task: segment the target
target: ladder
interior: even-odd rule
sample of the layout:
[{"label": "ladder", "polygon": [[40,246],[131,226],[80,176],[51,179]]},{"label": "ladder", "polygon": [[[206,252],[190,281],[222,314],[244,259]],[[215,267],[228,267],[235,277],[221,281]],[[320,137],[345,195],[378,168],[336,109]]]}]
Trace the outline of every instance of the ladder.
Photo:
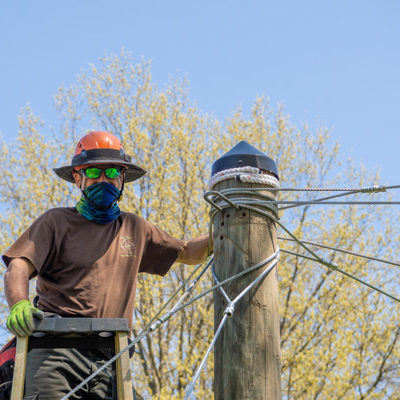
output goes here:
[{"label": "ladder", "polygon": [[[45,318],[41,320],[35,320],[35,328],[32,336],[17,337],[14,372],[13,378],[11,400],[23,400],[24,392],[27,354],[30,349],[37,348],[83,348],[88,349],[109,348],[114,349],[115,355],[128,345],[128,340],[129,330],[127,320],[122,318]],[[133,394],[130,369],[129,351],[125,351],[116,361],[116,375],[118,400],[129,400],[133,399]]]}]

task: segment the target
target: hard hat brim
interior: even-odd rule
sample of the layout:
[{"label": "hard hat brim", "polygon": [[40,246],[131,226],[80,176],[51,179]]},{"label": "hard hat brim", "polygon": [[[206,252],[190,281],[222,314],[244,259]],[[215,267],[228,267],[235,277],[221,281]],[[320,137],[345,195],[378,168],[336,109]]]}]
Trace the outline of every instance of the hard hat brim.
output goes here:
[{"label": "hard hat brim", "polygon": [[79,154],[76,155],[72,158],[71,165],[52,169],[61,178],[71,183],[74,183],[73,172],[74,168],[86,165],[111,164],[125,166],[125,177],[124,182],[127,183],[134,181],[146,174],[146,171],[140,167],[132,163],[131,157],[121,150],[107,148],[105,149],[98,149],[84,150]]},{"label": "hard hat brim", "polygon": [[[145,175],[147,171],[138,166],[131,163],[125,163],[121,161],[116,162],[115,158],[114,160],[103,160],[97,162],[93,161],[86,164],[80,164],[83,165],[112,164],[117,165],[121,165],[125,167],[125,175],[124,182],[127,183],[132,182],[140,178]],[[75,181],[73,177],[73,171],[76,166],[65,166],[61,167],[52,169],[57,175],[59,177],[67,181],[67,182],[74,183]]]}]

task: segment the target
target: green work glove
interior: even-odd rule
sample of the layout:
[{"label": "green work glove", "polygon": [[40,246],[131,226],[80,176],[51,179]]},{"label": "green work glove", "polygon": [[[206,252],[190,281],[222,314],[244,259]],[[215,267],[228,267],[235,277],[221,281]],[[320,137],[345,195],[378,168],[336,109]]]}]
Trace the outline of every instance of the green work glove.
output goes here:
[{"label": "green work glove", "polygon": [[17,336],[28,336],[32,334],[35,326],[33,316],[39,319],[43,319],[44,313],[36,308],[32,306],[29,300],[21,300],[13,305],[11,308],[11,312],[8,318],[7,323],[7,327],[11,333]]}]

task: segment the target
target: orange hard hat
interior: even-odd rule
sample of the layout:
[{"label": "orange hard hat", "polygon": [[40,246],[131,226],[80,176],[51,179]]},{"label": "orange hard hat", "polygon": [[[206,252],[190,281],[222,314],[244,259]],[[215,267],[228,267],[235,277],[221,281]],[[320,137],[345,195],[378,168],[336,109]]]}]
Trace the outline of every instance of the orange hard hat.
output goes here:
[{"label": "orange hard hat", "polygon": [[132,163],[131,158],[124,150],[119,139],[110,133],[103,131],[93,131],[81,138],[76,147],[70,166],[59,167],[54,169],[55,173],[60,177],[69,182],[74,183],[73,172],[74,169],[79,169],[85,165],[108,164],[120,165],[125,168],[125,182],[130,182],[140,178],[147,172],[142,168]]},{"label": "orange hard hat", "polygon": [[124,151],[119,139],[115,136],[107,132],[103,131],[95,131],[91,132],[80,139],[76,147],[75,151],[74,156],[78,156],[84,151],[92,150],[97,149],[112,149],[124,152]]}]

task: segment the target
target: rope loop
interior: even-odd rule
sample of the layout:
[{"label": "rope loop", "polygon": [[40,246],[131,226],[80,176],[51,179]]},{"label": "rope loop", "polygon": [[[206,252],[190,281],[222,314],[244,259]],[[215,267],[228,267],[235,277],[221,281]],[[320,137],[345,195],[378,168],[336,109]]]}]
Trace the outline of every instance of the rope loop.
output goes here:
[{"label": "rope loop", "polygon": [[228,169],[221,171],[217,173],[212,176],[209,182],[209,188],[211,191],[216,184],[228,179],[233,179],[244,182],[253,183],[263,184],[268,185],[274,188],[280,188],[279,180],[274,176],[268,174],[264,174],[263,171],[254,167],[246,166],[242,167]]}]

